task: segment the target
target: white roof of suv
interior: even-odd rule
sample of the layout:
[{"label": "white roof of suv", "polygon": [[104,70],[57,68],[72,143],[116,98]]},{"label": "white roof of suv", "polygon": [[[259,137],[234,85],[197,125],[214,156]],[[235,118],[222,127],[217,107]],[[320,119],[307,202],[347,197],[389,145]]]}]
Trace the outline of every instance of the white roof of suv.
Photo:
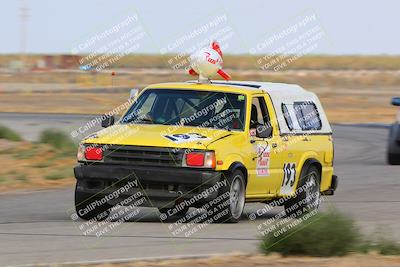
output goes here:
[{"label": "white roof of suv", "polygon": [[[331,127],[322,106],[316,94],[307,90],[296,84],[275,83],[269,82],[241,81],[225,81],[215,80],[210,83],[217,85],[224,85],[232,87],[240,87],[248,89],[261,90],[265,91],[270,96],[274,106],[274,108],[278,118],[278,122],[281,134],[303,133],[329,134],[333,133]],[[311,102],[315,104],[321,123],[321,128],[317,130],[302,130],[298,122],[293,105],[298,102]],[[289,129],[288,125],[283,114],[283,105],[287,106],[293,125],[293,129]],[[188,81],[191,82],[198,82],[196,81]]]}]

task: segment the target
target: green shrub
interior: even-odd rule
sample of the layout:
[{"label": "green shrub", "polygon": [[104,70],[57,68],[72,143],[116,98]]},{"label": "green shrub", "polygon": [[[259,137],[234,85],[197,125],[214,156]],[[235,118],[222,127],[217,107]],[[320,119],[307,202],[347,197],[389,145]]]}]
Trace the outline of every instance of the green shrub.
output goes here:
[{"label": "green shrub", "polygon": [[379,253],[383,255],[400,255],[400,244],[397,243],[391,240],[381,238],[376,242],[371,243],[369,246],[369,250],[377,251]]},{"label": "green shrub", "polygon": [[50,180],[59,180],[73,176],[72,170],[70,169],[66,169],[64,170],[59,170],[45,176],[45,179]]},{"label": "green shrub", "polygon": [[65,133],[58,130],[49,129],[42,131],[39,138],[39,142],[49,144],[55,147],[55,148],[70,151],[74,151],[75,149],[75,145],[70,137]]},{"label": "green shrub", "polygon": [[0,139],[7,139],[13,141],[21,141],[22,139],[20,135],[11,129],[4,126],[0,125]]},{"label": "green shrub", "polygon": [[58,180],[63,179],[67,177],[65,174],[66,173],[59,172],[55,172],[57,173],[53,173],[45,176],[45,179],[50,180]]},{"label": "green shrub", "polygon": [[23,174],[18,174],[15,178],[16,180],[20,182],[25,182],[23,183],[27,182],[28,182],[28,181],[27,177]]},{"label": "green shrub", "polygon": [[50,166],[51,164],[48,162],[41,162],[37,163],[30,165],[35,168],[46,168]]},{"label": "green shrub", "polygon": [[37,155],[39,152],[37,147],[33,146],[32,148],[28,150],[18,151],[14,153],[13,152],[13,157],[17,159],[28,159],[33,157]]},{"label": "green shrub", "polygon": [[46,174],[45,179],[50,180],[60,180],[66,178],[66,176],[62,173],[54,173],[52,174],[47,175]]},{"label": "green shrub", "polygon": [[265,235],[262,241],[261,249],[264,253],[277,252],[285,256],[290,255],[328,256],[339,256],[346,255],[348,252],[355,251],[361,239],[361,236],[353,220],[336,211],[330,211],[326,213],[320,213],[302,221],[292,227],[287,227],[290,222],[286,225],[286,231],[282,230],[285,226],[280,226],[274,231]]}]

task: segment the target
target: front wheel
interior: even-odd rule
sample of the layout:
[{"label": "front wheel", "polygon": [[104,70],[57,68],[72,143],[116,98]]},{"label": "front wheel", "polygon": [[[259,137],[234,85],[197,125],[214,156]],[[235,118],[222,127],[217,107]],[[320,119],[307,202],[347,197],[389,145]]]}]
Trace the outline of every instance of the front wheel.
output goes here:
[{"label": "front wheel", "polygon": [[82,191],[78,189],[78,181],[75,190],[75,209],[77,214],[81,219],[88,220],[92,220],[100,221],[105,220],[109,216],[112,206],[94,194],[87,193]]},{"label": "front wheel", "polygon": [[236,223],[239,221],[244,209],[245,201],[245,195],[246,187],[245,183],[244,174],[240,170],[236,170],[225,178],[226,184],[220,188],[218,197],[210,202],[211,203],[210,208],[208,214],[212,217],[212,221],[222,223],[220,222]]}]

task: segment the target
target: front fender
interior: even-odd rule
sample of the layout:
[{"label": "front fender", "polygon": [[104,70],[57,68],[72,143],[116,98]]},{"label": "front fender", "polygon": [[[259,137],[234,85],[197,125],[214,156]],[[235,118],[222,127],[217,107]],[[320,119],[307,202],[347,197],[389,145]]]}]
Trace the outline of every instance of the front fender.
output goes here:
[{"label": "front fender", "polygon": [[240,154],[230,154],[223,158],[223,164],[221,165],[217,165],[217,169],[215,170],[223,171],[230,170],[231,165],[234,163],[240,163],[244,165],[244,161]]}]

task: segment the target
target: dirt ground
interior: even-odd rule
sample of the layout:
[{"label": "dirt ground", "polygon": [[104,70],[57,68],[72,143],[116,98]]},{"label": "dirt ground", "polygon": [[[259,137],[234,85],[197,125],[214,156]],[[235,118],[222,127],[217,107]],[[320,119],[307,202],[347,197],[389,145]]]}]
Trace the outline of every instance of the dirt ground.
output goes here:
[{"label": "dirt ground", "polygon": [[[25,112],[102,114],[112,110],[125,102],[129,96],[129,88],[142,88],[148,84],[173,81],[184,81],[192,78],[185,73],[163,69],[142,69],[128,71],[111,79],[101,74],[85,77],[85,74],[77,73],[54,73],[60,77],[56,79],[52,73],[32,73],[20,77],[16,75],[0,75],[0,112]],[[281,72],[267,72],[256,70],[232,70],[233,79],[279,82],[300,84],[305,88],[316,93],[320,98],[331,122],[340,123],[392,123],[395,118],[396,108],[390,105],[391,98],[400,95],[400,71],[350,70],[337,71],[321,70],[301,70]],[[71,78],[64,81],[65,77]]]},{"label": "dirt ground", "polygon": [[[0,112],[54,113],[97,114],[106,113],[125,103],[129,94],[127,89],[127,93],[67,93],[63,92],[57,93],[46,93],[42,92],[38,93],[9,93],[0,95]],[[310,89],[318,94],[330,121],[336,123],[390,123],[394,121],[396,112],[396,108],[390,105],[391,98],[396,95],[396,91],[388,89],[379,91],[366,90],[362,91],[345,89],[327,90],[323,88],[315,88]]]},{"label": "dirt ground", "polygon": [[27,142],[17,142],[0,139],[0,160],[1,164],[0,173],[0,192],[10,191],[24,189],[35,189],[60,187],[73,184],[75,180],[73,176],[73,166],[75,163],[75,157],[60,151],[46,144],[38,144]]},{"label": "dirt ground", "polygon": [[141,261],[122,263],[108,264],[80,265],[81,266],[112,267],[148,267],[165,266],[184,267],[188,266],[193,267],[207,266],[218,267],[233,267],[256,266],[287,267],[350,267],[361,267],[396,266],[400,266],[400,256],[383,256],[375,254],[363,255],[356,254],[343,257],[322,258],[312,257],[282,257],[277,254],[267,256],[259,254],[260,255],[241,255],[221,256],[199,259],[177,259],[154,261]]}]

